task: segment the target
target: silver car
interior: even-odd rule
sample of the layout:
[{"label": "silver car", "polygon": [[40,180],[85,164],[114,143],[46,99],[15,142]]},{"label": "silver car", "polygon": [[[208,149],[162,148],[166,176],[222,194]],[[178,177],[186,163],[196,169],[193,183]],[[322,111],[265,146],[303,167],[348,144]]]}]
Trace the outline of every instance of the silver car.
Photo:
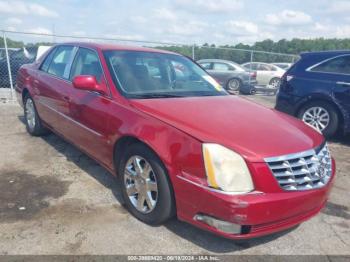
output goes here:
[{"label": "silver car", "polygon": [[277,90],[279,86],[280,80],[286,71],[279,67],[272,64],[257,62],[249,62],[241,65],[248,71],[253,70],[257,72],[257,79],[258,85],[267,86],[275,90]]},{"label": "silver car", "polygon": [[256,77],[256,72],[252,72],[250,73],[238,64],[231,61],[218,59],[203,59],[196,62],[203,68],[223,86],[227,91],[231,93],[239,91],[244,94],[251,94],[255,93]]}]

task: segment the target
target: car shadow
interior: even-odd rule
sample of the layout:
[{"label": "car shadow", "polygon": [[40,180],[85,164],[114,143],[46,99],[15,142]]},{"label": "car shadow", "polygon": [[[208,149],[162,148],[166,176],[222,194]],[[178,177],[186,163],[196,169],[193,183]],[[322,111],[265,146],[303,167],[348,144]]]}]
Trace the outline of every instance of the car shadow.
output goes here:
[{"label": "car shadow", "polygon": [[[120,192],[121,192],[117,179],[108,171],[103,167],[80,150],[75,146],[66,141],[61,137],[51,132],[49,134],[39,137],[42,139],[56,150],[56,151],[65,156],[68,161],[72,162],[82,170],[99,182],[102,185],[110,190],[121,205],[123,205],[123,200]],[[25,125],[24,117],[19,115],[18,118]]]},{"label": "car shadow", "polygon": [[[187,223],[180,221],[174,218],[164,224],[165,227],[171,232],[182,238],[187,240],[200,247],[211,252],[220,253],[225,253],[239,251],[263,244],[274,240],[287,234],[291,231],[295,229],[295,227],[288,230],[270,235],[249,240],[230,240],[200,229]],[[59,136],[53,133],[39,137],[51,146],[58,152],[64,156],[68,161],[72,162],[87,174],[95,179],[99,183],[111,191],[120,205],[124,205],[118,180],[108,171],[76,147],[69,143]],[[18,119],[24,124],[25,124],[23,116],[18,116]]]},{"label": "car shadow", "polygon": [[331,141],[329,142],[338,143],[346,146],[350,146],[350,134],[341,134],[339,133],[337,134],[333,137],[327,140]]},{"label": "car shadow", "polygon": [[185,239],[200,247],[209,251],[222,254],[232,252],[237,252],[267,243],[277,239],[287,234],[297,228],[296,226],[287,230],[276,233],[266,236],[245,240],[233,240],[224,238],[207,231],[205,231],[189,224],[176,219],[172,219],[165,224],[165,226],[168,230]]}]

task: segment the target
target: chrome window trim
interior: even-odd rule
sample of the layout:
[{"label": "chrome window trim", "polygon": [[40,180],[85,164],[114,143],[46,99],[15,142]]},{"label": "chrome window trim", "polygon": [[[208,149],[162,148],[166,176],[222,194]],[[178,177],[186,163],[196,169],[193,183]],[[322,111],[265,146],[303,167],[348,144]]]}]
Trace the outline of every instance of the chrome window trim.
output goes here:
[{"label": "chrome window trim", "polygon": [[337,58],[346,56],[350,56],[350,54],[343,54],[341,55],[340,55],[329,58],[326,59],[305,69],[306,72],[317,73],[329,74],[346,75],[350,75],[350,74],[342,73],[333,72],[321,71],[313,71],[311,70],[318,66],[322,64]]},{"label": "chrome window trim", "polygon": [[76,54],[78,50],[78,47],[77,46],[73,46],[73,49],[69,59],[63,75],[64,78],[69,80],[70,73],[73,62]]}]

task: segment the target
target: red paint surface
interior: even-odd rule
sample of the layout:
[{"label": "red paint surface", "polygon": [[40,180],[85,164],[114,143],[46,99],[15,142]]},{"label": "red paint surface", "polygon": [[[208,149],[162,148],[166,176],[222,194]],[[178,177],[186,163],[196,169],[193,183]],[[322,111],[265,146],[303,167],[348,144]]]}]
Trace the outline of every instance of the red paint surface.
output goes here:
[{"label": "red paint surface", "polygon": [[[99,94],[75,88],[71,82],[54,77],[38,69],[40,62],[21,67],[18,78],[18,97],[21,98],[21,92],[26,88],[34,99],[39,115],[47,126],[77,146],[108,169],[111,173],[116,174],[113,162],[114,146],[121,137],[128,136],[136,137],[155,151],[166,166],[174,189],[178,218],[205,229],[229,238],[243,238],[259,236],[282,230],[300,223],[317,213],[325,204],[332,183],[321,189],[298,192],[287,192],[280,189],[263,158],[299,152],[314,148],[323,142],[323,137],[300,121],[276,111],[235,96],[129,100],[120,95],[112,80],[102,53],[103,49],[132,50],[159,52],[167,52],[143,48],[106,45],[72,43],[75,45],[95,49],[99,55],[105,75],[104,84],[105,92]],[[204,165],[201,152],[202,142],[219,143],[243,155],[251,172],[255,188],[254,193],[233,196],[210,191],[178,178],[183,177],[203,186],[207,185]],[[192,219],[196,213],[204,213],[225,220],[244,225],[253,226],[249,235],[227,235]]]}]

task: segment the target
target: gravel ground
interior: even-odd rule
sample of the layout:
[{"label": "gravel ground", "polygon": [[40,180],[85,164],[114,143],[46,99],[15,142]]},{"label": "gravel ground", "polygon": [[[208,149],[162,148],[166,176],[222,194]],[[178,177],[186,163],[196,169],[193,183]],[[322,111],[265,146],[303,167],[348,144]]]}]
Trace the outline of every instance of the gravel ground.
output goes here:
[{"label": "gravel ground", "polygon": [[[278,234],[244,242],[231,241],[210,234],[175,219],[162,226],[152,227],[144,224],[133,218],[122,206],[118,186],[112,176],[104,169],[73,146],[53,134],[40,138],[30,137],[24,129],[22,108],[15,104],[0,104],[0,254],[227,254],[329,254],[350,255],[350,179],[349,175],[350,165],[350,136],[342,137],[330,142],[330,149],[337,162],[337,175],[334,187],[327,207],[317,216],[296,228]],[[274,97],[267,97],[256,95],[247,98],[270,107],[274,105]]]}]

